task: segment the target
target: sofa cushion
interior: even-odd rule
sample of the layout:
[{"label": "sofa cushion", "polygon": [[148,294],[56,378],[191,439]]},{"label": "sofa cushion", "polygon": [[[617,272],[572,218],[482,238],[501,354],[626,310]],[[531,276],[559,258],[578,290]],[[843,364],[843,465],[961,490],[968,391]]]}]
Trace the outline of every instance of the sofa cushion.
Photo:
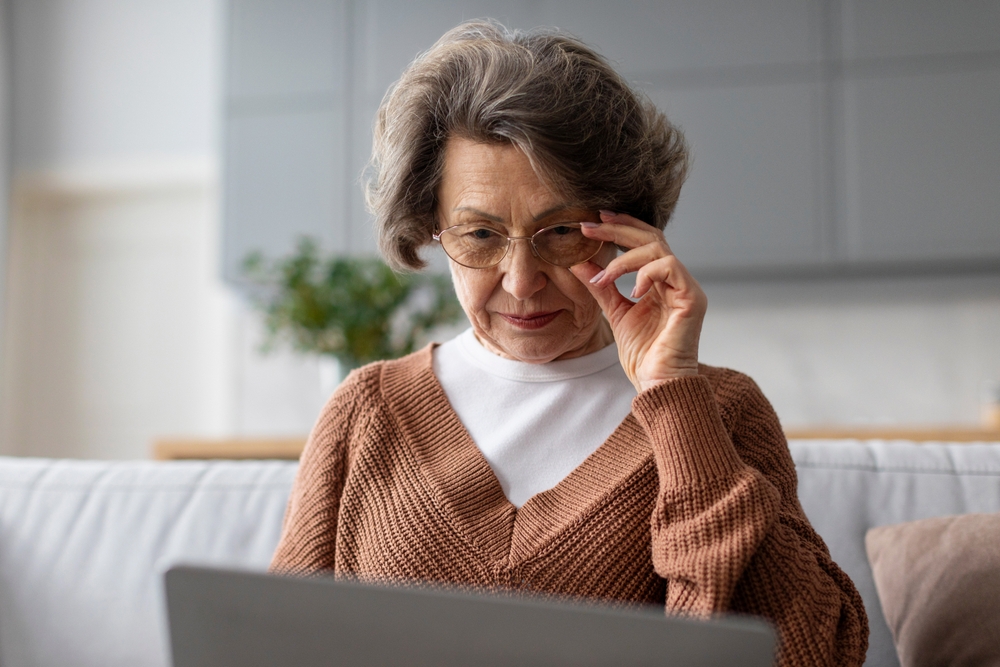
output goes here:
[{"label": "sofa cushion", "polygon": [[870,528],[939,516],[1000,511],[1000,443],[970,443],[956,444],[934,443],[915,444],[908,441],[803,440],[789,442],[799,479],[799,498],[808,518],[829,547],[833,559],[853,580],[865,603],[871,632],[866,667],[892,667],[899,664],[891,633],[884,618],[865,549],[865,535]]},{"label": "sofa cushion", "polygon": [[163,611],[160,573],[175,562],[229,565],[264,570],[275,548],[296,465],[292,462],[121,462],[0,458],[0,665],[7,667],[45,666],[106,667],[165,667],[169,662]]},{"label": "sofa cushion", "polygon": [[883,611],[894,638],[901,664],[905,667],[920,667],[946,664],[955,667],[1000,663],[1000,513],[931,518],[871,529],[867,534],[866,546]]}]

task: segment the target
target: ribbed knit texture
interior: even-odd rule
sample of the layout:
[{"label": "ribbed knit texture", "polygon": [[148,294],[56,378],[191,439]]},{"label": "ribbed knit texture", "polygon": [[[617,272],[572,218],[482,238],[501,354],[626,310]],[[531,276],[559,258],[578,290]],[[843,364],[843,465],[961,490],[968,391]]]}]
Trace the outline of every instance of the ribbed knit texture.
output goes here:
[{"label": "ribbed knit texture", "polygon": [[518,510],[506,499],[497,479],[450,406],[431,369],[431,347],[399,360],[372,364],[352,373],[326,405],[305,447],[272,570],[292,574],[333,574],[372,582],[435,585],[580,598],[627,604],[662,604],[668,612],[706,617],[719,612],[749,613],[769,618],[779,629],[779,665],[861,665],[865,657],[868,629],[864,606],[850,579],[832,562],[825,544],[810,526],[798,502],[796,474],[776,414],[751,379],[734,371],[702,366],[699,376],[670,381],[641,393],[633,400],[633,411],[603,445],[555,487],[532,497]]}]

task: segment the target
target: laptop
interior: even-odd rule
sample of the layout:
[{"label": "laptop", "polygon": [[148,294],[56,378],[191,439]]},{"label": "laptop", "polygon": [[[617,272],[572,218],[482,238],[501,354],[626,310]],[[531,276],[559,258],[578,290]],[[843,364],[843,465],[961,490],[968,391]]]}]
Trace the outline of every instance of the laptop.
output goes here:
[{"label": "laptop", "polygon": [[165,573],[165,585],[173,667],[313,667],[339,665],[355,667],[558,666],[766,667],[774,664],[775,634],[764,621],[739,617],[705,621],[668,617],[655,608],[632,610],[513,597],[477,595],[428,590],[382,587],[324,578],[297,578],[205,567],[177,566]]}]

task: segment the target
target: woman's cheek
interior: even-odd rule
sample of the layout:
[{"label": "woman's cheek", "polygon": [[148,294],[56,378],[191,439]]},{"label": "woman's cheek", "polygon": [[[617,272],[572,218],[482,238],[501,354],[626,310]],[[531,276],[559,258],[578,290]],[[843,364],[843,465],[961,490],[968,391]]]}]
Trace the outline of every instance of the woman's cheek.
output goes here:
[{"label": "woman's cheek", "polygon": [[[486,276],[476,275],[468,275],[471,270],[451,262],[450,266],[454,289],[457,297],[468,318],[478,322],[488,321],[489,317],[486,306],[492,292],[484,280]],[[483,271],[478,271],[475,273],[490,273]]]}]

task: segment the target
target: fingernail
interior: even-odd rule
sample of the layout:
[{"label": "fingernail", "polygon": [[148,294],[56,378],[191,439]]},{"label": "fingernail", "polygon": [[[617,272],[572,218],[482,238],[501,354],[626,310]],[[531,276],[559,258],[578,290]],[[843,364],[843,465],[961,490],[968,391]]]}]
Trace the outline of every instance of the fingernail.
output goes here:
[{"label": "fingernail", "polygon": [[636,297],[637,290],[637,286],[634,286],[630,294],[630,298],[633,299],[637,298]]},{"label": "fingernail", "polygon": [[608,210],[600,210],[599,213],[601,216],[610,217],[614,217],[618,214],[616,212]]},{"label": "fingernail", "polygon": [[602,270],[590,279],[590,283],[593,284],[597,283],[605,274],[605,270]]},{"label": "fingernail", "polygon": [[596,228],[600,226],[600,223],[590,222],[591,221],[586,221],[581,223],[581,226],[587,228]]}]

